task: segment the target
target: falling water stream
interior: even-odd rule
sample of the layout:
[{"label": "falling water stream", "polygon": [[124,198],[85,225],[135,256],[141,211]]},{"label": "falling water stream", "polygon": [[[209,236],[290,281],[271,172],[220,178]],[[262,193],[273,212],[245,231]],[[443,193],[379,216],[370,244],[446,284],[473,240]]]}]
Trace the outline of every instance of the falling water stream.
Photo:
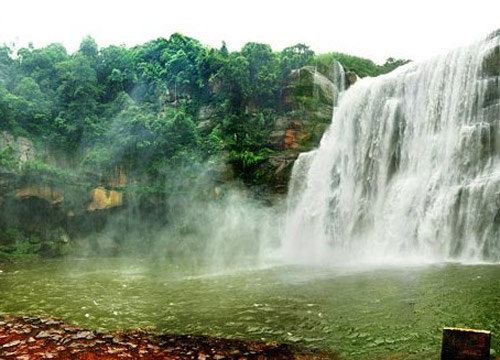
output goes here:
[{"label": "falling water stream", "polygon": [[385,76],[360,80],[344,94],[334,114],[331,126],[324,136],[318,149],[300,156],[294,166],[288,202],[289,206],[282,249],[285,258],[294,263],[323,264],[352,262],[385,263],[432,262],[450,260],[471,262],[500,260],[500,85],[495,55],[500,43],[500,36],[493,34],[485,40],[422,63],[411,63]]}]

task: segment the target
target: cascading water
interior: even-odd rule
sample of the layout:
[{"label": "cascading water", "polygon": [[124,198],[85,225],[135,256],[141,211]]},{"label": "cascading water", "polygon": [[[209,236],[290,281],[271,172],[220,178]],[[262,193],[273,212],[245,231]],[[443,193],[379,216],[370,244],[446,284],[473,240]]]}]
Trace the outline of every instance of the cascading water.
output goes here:
[{"label": "cascading water", "polygon": [[284,257],[290,262],[305,263],[329,263],[341,261],[364,262],[397,262],[457,260],[464,261],[500,261],[500,30],[484,40],[423,63],[411,63],[381,77],[360,80],[343,94],[330,126],[317,150],[301,155],[294,165],[288,201],[288,208],[281,248]]}]

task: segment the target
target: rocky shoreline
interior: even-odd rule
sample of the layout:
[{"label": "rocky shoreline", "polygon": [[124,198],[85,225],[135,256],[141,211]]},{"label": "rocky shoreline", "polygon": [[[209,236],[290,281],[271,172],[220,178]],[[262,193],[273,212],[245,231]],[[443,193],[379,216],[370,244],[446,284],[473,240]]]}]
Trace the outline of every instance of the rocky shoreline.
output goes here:
[{"label": "rocky shoreline", "polygon": [[271,359],[336,359],[335,354],[310,352],[294,348],[289,345],[269,342],[234,340],[203,336],[177,335],[158,335],[142,330],[135,330],[127,332],[101,333],[73,326],[52,318],[0,316],[0,359],[30,360],[47,359],[80,359],[84,360],[107,359],[191,359],[203,360],[212,359],[218,360],[229,359],[256,359],[260,360]]}]

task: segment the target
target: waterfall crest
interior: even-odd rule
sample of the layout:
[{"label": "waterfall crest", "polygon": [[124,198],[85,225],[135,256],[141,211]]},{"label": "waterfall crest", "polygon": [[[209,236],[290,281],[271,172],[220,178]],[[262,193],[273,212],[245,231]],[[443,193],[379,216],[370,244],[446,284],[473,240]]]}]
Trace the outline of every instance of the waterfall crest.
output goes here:
[{"label": "waterfall crest", "polygon": [[283,256],[292,263],[330,263],[338,261],[398,262],[455,260],[464,261],[500,261],[500,54],[500,32],[497,31],[484,40],[422,63],[410,63],[384,76],[362,79],[343,94],[334,113],[331,126],[324,135],[317,150],[300,156],[294,166],[290,186],[287,214],[281,248]]}]

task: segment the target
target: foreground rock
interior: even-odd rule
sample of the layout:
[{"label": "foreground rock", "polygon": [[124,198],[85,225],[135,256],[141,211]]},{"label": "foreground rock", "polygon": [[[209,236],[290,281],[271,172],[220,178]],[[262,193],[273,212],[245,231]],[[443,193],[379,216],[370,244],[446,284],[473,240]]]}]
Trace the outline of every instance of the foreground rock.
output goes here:
[{"label": "foreground rock", "polygon": [[58,320],[33,317],[0,317],[0,359],[83,359],[87,360],[104,359],[193,359],[203,360],[212,359],[218,360],[227,359],[335,359],[334,354],[304,352],[293,349],[289,345],[266,342],[232,340],[203,336],[194,336],[156,335],[138,330],[125,333],[102,333],[85,330],[65,324]]}]

